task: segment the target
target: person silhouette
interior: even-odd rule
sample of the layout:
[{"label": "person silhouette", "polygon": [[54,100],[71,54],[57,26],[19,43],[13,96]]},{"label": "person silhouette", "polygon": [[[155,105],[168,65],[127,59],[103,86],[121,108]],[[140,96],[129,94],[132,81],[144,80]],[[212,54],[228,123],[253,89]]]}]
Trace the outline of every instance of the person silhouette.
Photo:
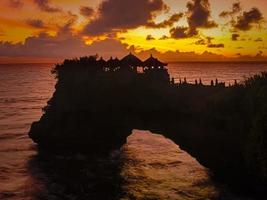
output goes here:
[{"label": "person silhouette", "polygon": [[211,80],[211,86],[214,86],[214,82],[215,81]]}]

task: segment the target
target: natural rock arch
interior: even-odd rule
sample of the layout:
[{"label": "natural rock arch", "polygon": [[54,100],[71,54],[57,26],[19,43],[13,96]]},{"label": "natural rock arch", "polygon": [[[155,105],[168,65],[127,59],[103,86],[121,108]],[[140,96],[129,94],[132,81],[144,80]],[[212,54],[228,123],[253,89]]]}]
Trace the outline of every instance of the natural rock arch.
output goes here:
[{"label": "natural rock arch", "polygon": [[[125,143],[127,137],[134,128],[160,133],[172,140],[196,158],[205,166],[210,168],[223,178],[239,181],[246,177],[252,178],[250,183],[267,181],[265,160],[258,160],[252,155],[265,153],[265,143],[258,153],[254,149],[254,145],[258,145],[257,133],[264,137],[266,116],[252,105],[260,103],[263,111],[266,107],[266,93],[261,91],[266,91],[266,74],[249,79],[245,85],[237,85],[230,87],[226,87],[222,84],[207,86],[200,84],[193,85],[188,83],[174,84],[168,80],[169,76],[166,69],[150,67],[148,73],[142,74],[137,73],[133,67],[121,70],[116,70],[104,71],[95,57],[72,60],[66,60],[62,65],[58,65],[54,71],[58,79],[55,92],[44,109],[44,113],[39,121],[33,123],[29,135],[38,144],[40,148],[46,151],[66,153],[81,152],[97,154],[106,153],[119,148]],[[261,120],[254,121],[254,116]]]}]

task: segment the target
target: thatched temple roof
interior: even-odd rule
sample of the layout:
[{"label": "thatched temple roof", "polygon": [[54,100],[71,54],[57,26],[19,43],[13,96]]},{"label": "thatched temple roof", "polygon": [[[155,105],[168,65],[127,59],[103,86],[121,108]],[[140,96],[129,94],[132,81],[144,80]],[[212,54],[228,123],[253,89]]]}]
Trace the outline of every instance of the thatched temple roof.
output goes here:
[{"label": "thatched temple roof", "polygon": [[98,61],[98,64],[101,66],[105,66],[107,63],[103,58],[102,56]]},{"label": "thatched temple roof", "polygon": [[119,59],[117,58],[113,59],[112,56],[107,62],[107,66],[111,67],[115,67],[113,68],[120,66],[121,64]]},{"label": "thatched temple roof", "polygon": [[128,55],[121,59],[121,61],[122,65],[133,66],[142,66],[143,62],[137,57],[135,56],[131,53],[128,54]]},{"label": "thatched temple roof", "polygon": [[112,57],[107,61],[105,61],[102,57],[98,60],[99,64],[105,65],[108,67],[114,68],[117,67],[139,67],[163,67],[169,65],[166,63],[164,63],[153,57],[152,55],[146,60],[144,62],[141,60],[136,56],[131,53],[128,54],[128,55],[124,57],[120,60],[117,58],[113,59]]},{"label": "thatched temple roof", "polygon": [[148,59],[143,62],[143,66],[146,67],[158,67],[167,66],[167,64],[165,63],[163,63],[156,58],[155,58],[151,55]]}]

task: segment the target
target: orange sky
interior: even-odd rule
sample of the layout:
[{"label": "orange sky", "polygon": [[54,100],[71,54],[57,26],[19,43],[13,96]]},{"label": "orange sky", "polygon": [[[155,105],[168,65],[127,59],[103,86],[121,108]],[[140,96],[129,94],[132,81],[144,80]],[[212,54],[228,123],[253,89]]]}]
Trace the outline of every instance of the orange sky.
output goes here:
[{"label": "orange sky", "polygon": [[228,58],[235,58],[239,60],[267,60],[267,4],[266,0],[226,0],[222,1],[212,0],[105,0],[104,4],[101,0],[0,0],[1,9],[0,16],[0,62],[8,61],[31,60],[38,58],[44,58],[49,60],[93,54],[97,53],[106,57],[110,55],[121,56],[129,51],[133,51],[142,55],[152,52],[157,54],[167,61],[190,61],[195,57],[199,59],[200,54],[204,60],[213,60]]}]

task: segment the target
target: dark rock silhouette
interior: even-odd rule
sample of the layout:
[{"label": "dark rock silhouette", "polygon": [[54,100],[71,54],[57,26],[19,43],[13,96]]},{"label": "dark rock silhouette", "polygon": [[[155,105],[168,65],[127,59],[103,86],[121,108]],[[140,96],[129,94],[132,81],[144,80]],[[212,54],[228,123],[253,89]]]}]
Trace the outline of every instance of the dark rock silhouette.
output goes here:
[{"label": "dark rock silhouette", "polygon": [[132,129],[145,129],[161,133],[175,142],[192,155],[197,158],[200,163],[209,168],[214,172],[215,177],[234,185],[250,188],[260,194],[265,193],[267,177],[267,146],[266,142],[267,124],[267,72],[248,79],[242,84],[236,84],[231,87],[225,87],[225,83],[220,83],[216,80],[216,84],[212,81],[210,86],[203,85],[200,78],[199,84],[190,84],[186,81],[175,84],[173,78],[171,81],[165,64],[152,57],[143,62],[133,55],[130,54],[121,60],[111,58],[106,62],[102,58],[98,60],[96,56],[84,57],[79,59],[67,60],[55,67],[53,71],[58,80],[55,93],[44,109],[44,113],[40,120],[33,123],[29,135],[38,145],[40,149],[48,152],[65,153],[83,152],[89,154],[105,154],[122,146],[125,142]]}]

